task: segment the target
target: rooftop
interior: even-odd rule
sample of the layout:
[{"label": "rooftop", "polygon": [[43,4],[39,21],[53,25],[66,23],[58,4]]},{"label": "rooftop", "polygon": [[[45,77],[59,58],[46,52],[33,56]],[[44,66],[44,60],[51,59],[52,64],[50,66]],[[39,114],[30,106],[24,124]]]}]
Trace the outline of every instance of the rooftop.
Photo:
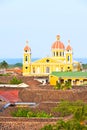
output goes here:
[{"label": "rooftop", "polygon": [[79,72],[53,72],[49,75],[51,75],[59,77],[83,77],[87,78],[87,72],[77,71]]}]

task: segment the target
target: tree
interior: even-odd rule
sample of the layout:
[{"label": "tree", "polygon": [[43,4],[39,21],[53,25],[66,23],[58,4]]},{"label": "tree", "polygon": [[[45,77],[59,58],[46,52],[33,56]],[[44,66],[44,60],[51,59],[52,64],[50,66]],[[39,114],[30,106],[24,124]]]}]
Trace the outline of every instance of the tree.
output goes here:
[{"label": "tree", "polygon": [[7,69],[8,68],[8,64],[5,60],[0,63],[0,67],[3,68]]}]

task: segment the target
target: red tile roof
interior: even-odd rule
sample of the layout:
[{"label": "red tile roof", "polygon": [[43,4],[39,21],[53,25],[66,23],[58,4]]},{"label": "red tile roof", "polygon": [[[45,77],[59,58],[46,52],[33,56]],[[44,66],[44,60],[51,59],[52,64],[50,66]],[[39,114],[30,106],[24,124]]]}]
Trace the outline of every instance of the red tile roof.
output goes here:
[{"label": "red tile roof", "polygon": [[69,50],[72,50],[71,46],[69,44],[66,48],[67,52]]},{"label": "red tile roof", "polygon": [[19,101],[18,94],[18,90],[12,90],[6,91],[2,90],[1,92],[0,90],[0,98],[6,101],[12,102],[16,102]]},{"label": "red tile roof", "polygon": [[64,44],[60,41],[57,41],[53,43],[52,48],[53,49],[65,49],[65,48]]},{"label": "red tile roof", "polygon": [[65,49],[65,48],[64,44],[60,41],[60,35],[57,35],[56,38],[57,39],[53,44],[51,48],[54,49]]},{"label": "red tile roof", "polygon": [[25,51],[28,50],[26,51],[31,51],[31,49],[27,44],[24,49]]}]

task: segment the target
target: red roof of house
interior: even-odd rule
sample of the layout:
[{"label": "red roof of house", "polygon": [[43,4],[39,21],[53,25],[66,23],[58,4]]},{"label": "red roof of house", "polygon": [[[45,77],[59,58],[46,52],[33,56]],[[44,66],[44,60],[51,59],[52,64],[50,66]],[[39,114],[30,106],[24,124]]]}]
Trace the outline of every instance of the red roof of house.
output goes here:
[{"label": "red roof of house", "polygon": [[12,102],[16,102],[19,101],[18,94],[18,90],[12,90],[4,91],[6,90],[1,90],[0,93],[0,98],[6,101]]}]

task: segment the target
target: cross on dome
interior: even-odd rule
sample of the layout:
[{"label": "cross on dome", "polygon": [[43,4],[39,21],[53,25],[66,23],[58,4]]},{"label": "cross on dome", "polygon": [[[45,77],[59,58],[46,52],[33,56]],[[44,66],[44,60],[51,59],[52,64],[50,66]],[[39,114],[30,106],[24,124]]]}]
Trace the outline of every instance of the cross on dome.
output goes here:
[{"label": "cross on dome", "polygon": [[68,44],[70,45],[70,40],[68,40]]},{"label": "cross on dome", "polygon": [[28,42],[30,41],[26,40],[26,44],[30,43]]}]

